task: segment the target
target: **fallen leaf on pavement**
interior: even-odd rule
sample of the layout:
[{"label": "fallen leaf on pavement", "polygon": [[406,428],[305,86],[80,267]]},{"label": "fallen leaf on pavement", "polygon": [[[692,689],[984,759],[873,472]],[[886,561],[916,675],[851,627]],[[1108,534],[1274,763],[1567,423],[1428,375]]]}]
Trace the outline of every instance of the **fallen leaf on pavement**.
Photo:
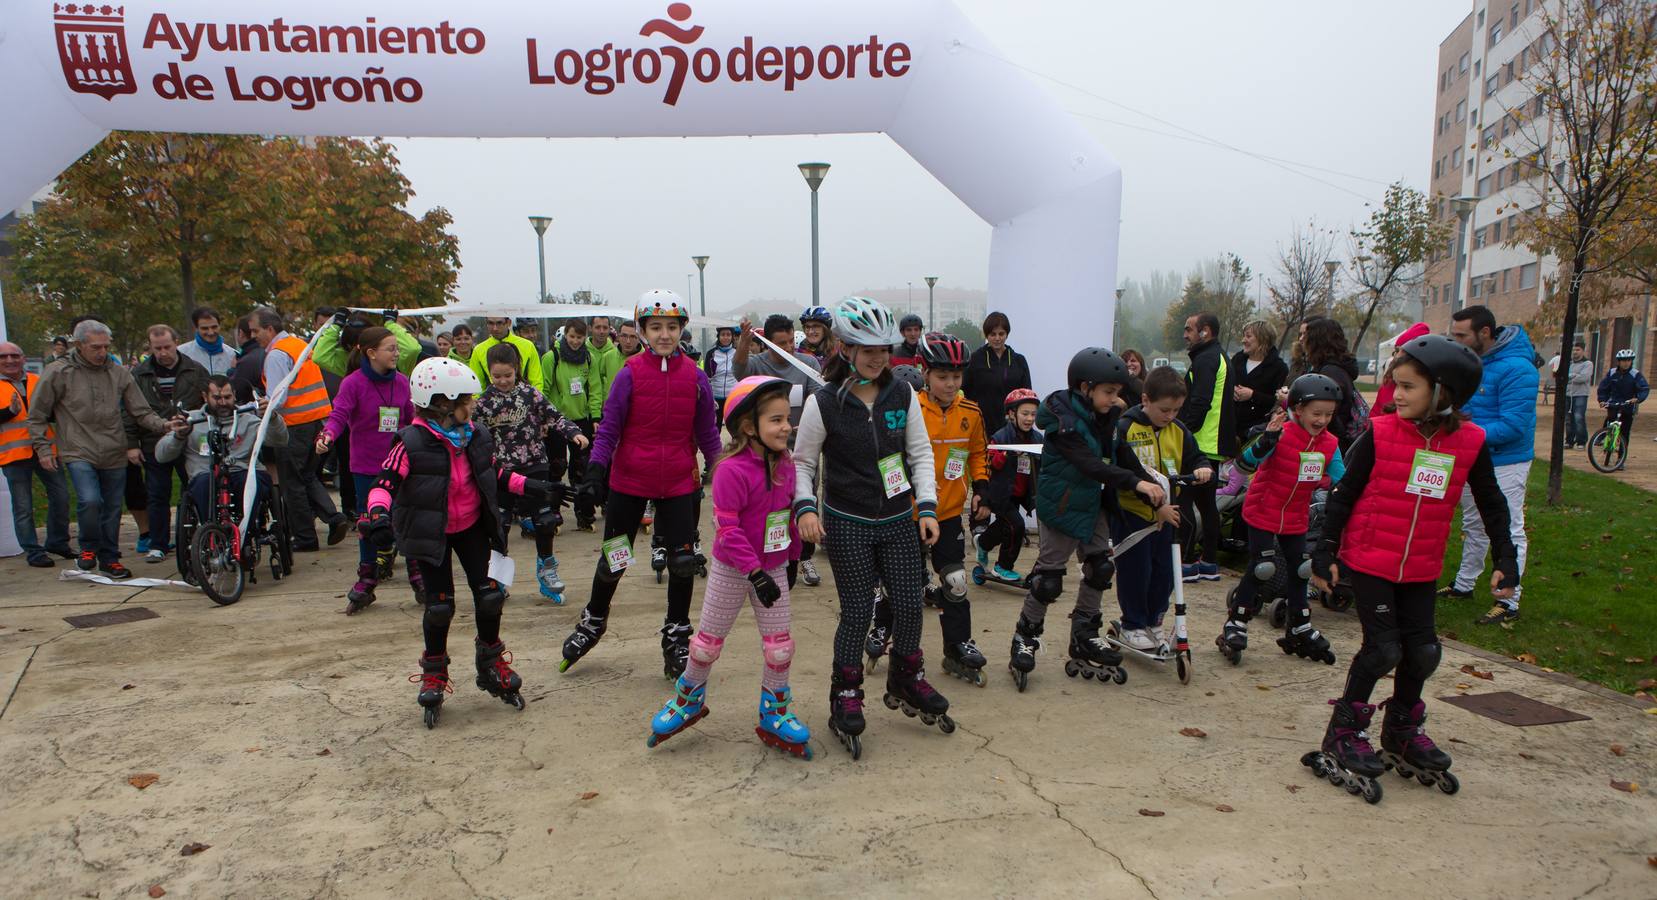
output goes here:
[{"label": "fallen leaf on pavement", "polygon": [[1299,785],[1289,784],[1291,785],[1284,785],[1290,793],[1297,793],[1303,788]]},{"label": "fallen leaf on pavement", "polygon": [[588,791],[580,795],[580,799],[584,801],[588,801],[596,798],[599,794],[595,791]]},{"label": "fallen leaf on pavement", "polygon": [[159,898],[165,896],[167,892],[165,890],[160,884],[153,884],[148,890],[148,896],[152,898]]},{"label": "fallen leaf on pavement", "polygon": [[1286,730],[1296,730],[1298,726],[1294,725],[1286,725],[1282,727]]},{"label": "fallen leaf on pavement", "polygon": [[1447,740],[1453,743],[1466,743],[1463,739],[1452,737]]},{"label": "fallen leaf on pavement", "polygon": [[180,851],[180,855],[186,857],[195,855],[210,849],[211,845],[197,842],[193,842],[183,846]]},{"label": "fallen leaf on pavement", "polygon": [[1165,815],[1164,811],[1142,808],[1137,811],[1139,815],[1147,817],[1161,817]]},{"label": "fallen leaf on pavement", "polygon": [[1625,748],[1619,744],[1611,744],[1609,747],[1609,751],[1614,755],[1620,757],[1624,756]]},{"label": "fallen leaf on pavement", "polygon": [[1462,673],[1484,680],[1494,680],[1493,673],[1476,669],[1472,664],[1465,664],[1459,669]]},{"label": "fallen leaf on pavement", "polygon": [[1256,685],[1257,690],[1264,691],[1268,691],[1272,690],[1270,686],[1264,685]]},{"label": "fallen leaf on pavement", "polygon": [[1644,691],[1650,690],[1657,687],[1657,679],[1646,678],[1648,679],[1642,679],[1636,683],[1637,688]]},{"label": "fallen leaf on pavement", "polygon": [[1455,686],[1459,690],[1470,690],[1472,687],[1472,685],[1467,683],[1459,683]]},{"label": "fallen leaf on pavement", "polygon": [[127,683],[122,686],[121,690],[130,690],[135,688],[137,684],[131,683]]},{"label": "fallen leaf on pavement", "polygon": [[263,748],[257,747],[249,747],[244,750],[244,752],[249,753],[259,752]]},{"label": "fallen leaf on pavement", "polygon": [[323,748],[314,755],[321,757],[331,756],[331,750],[328,748]]},{"label": "fallen leaf on pavement", "polygon": [[1225,804],[1220,804],[1215,807],[1216,811],[1226,813],[1235,812],[1234,808]]},{"label": "fallen leaf on pavement", "polygon": [[127,779],[129,784],[138,789],[142,790],[154,784],[159,780],[159,776],[154,773],[137,773],[132,775]]},{"label": "fallen leaf on pavement", "polygon": [[1207,738],[1206,732],[1199,728],[1191,727],[1186,728],[1182,728],[1179,733],[1183,736],[1195,738]]},{"label": "fallen leaf on pavement", "polygon": [[1534,665],[1538,662],[1537,657],[1533,654],[1527,652],[1519,654],[1516,659],[1521,662]]},{"label": "fallen leaf on pavement", "polygon": [[1657,867],[1657,856],[1648,856],[1647,860],[1648,864],[1654,867]]},{"label": "fallen leaf on pavement", "polygon": [[1616,790],[1628,793],[1635,793],[1638,789],[1638,783],[1622,781],[1612,780],[1609,785]]},{"label": "fallen leaf on pavement", "polygon": [[1205,692],[1205,696],[1210,697],[1216,696],[1215,695],[1215,693],[1211,691],[1207,692]]},{"label": "fallen leaf on pavement", "polygon": [[334,673],[327,676],[328,678],[333,679],[342,679],[344,676],[338,673]]},{"label": "fallen leaf on pavement", "polygon": [[550,834],[554,833],[554,828],[552,827],[548,827],[547,829],[547,833]]},{"label": "fallen leaf on pavement", "polygon": [[1533,760],[1536,758],[1530,754],[1525,753],[1518,753],[1519,757],[1526,760]]}]

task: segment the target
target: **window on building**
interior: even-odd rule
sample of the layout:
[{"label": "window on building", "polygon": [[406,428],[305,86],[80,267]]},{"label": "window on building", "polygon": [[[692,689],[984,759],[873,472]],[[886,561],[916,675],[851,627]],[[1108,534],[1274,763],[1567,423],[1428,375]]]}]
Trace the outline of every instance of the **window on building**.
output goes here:
[{"label": "window on building", "polygon": [[1474,250],[1482,249],[1486,246],[1487,232],[1487,228],[1481,227],[1474,230]]},{"label": "window on building", "polygon": [[1463,160],[1464,152],[1463,148],[1458,146],[1453,152],[1451,159],[1452,159],[1451,167],[1459,168]]},{"label": "window on building", "polygon": [[1533,289],[1537,286],[1538,263],[1530,263],[1520,267],[1519,274],[1519,287],[1522,289]]},{"label": "window on building", "polygon": [[1485,82],[1485,97],[1488,98],[1494,96],[1500,88],[1500,75],[1491,75]]},{"label": "window on building", "polygon": [[1478,10],[1477,19],[1477,23],[1476,27],[1482,28],[1485,23],[1486,15],[1485,10]]},{"label": "window on building", "polygon": [[1512,4],[1510,15],[1510,21],[1509,26],[1510,30],[1516,29],[1521,18],[1520,9],[1520,4],[1516,2]]},{"label": "window on building", "polygon": [[1440,295],[1444,303],[1449,303],[1453,298],[1453,294],[1454,288],[1452,283],[1447,283],[1442,286]]},{"label": "window on building", "polygon": [[1545,103],[1543,97],[1539,96],[1535,98],[1533,106],[1533,116],[1539,118],[1543,116],[1545,112]]},{"label": "window on building", "polygon": [[1455,120],[1458,124],[1467,118],[1467,101],[1464,99],[1458,102],[1455,112]]},{"label": "window on building", "polygon": [[1560,161],[1555,168],[1555,178],[1558,183],[1563,184],[1566,177],[1566,163]]},{"label": "window on building", "polygon": [[1506,138],[1511,134],[1513,123],[1512,117],[1505,115],[1501,122],[1501,137]]},{"label": "window on building", "polygon": [[1510,83],[1515,79],[1515,64],[1512,60],[1504,65],[1503,72],[1503,84]]},{"label": "window on building", "polygon": [[1433,167],[1433,177],[1435,180],[1442,176],[1442,160],[1435,160]]},{"label": "window on building", "polygon": [[1492,182],[1492,190],[1497,191],[1501,190],[1504,184],[1504,170],[1498,170],[1491,176]]},{"label": "window on building", "polygon": [[1487,46],[1493,47],[1500,42],[1504,31],[1502,20],[1497,20],[1491,27],[1489,31],[1489,41]]},{"label": "window on building", "polygon": [[1471,299],[1477,299],[1481,297],[1482,282],[1475,278],[1470,285],[1469,295]]},{"label": "window on building", "polygon": [[1470,53],[1463,53],[1460,58],[1457,66],[1458,74],[1465,75],[1468,71],[1470,63]]},{"label": "window on building", "polygon": [[1503,269],[1500,274],[1500,292],[1505,293],[1508,289],[1508,279],[1509,269]]},{"label": "window on building", "polygon": [[1475,79],[1479,77],[1482,66],[1482,60],[1475,60],[1473,66],[1473,76]]},{"label": "window on building", "polygon": [[1491,148],[1495,145],[1497,138],[1496,126],[1492,125],[1484,129],[1481,137],[1482,145],[1487,149]]}]

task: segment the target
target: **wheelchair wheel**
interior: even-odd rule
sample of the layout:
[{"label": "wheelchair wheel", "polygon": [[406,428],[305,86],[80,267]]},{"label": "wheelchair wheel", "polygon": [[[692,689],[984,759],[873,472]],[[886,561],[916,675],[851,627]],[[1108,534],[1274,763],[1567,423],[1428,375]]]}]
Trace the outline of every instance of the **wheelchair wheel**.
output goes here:
[{"label": "wheelchair wheel", "polygon": [[234,604],[241,599],[247,580],[231,530],[223,524],[210,523],[197,528],[192,545],[192,563],[201,587],[211,600],[220,605]]},{"label": "wheelchair wheel", "polygon": [[175,520],[173,545],[177,569],[181,578],[191,585],[200,586],[192,562],[192,542],[199,523],[194,503],[187,499],[175,509]]},{"label": "wheelchair wheel", "polygon": [[275,538],[275,548],[272,554],[273,575],[279,561],[282,572],[278,578],[292,575],[294,560],[291,539],[286,527],[286,513],[285,500],[280,491],[273,491],[271,499],[267,506],[265,514],[269,531]]}]

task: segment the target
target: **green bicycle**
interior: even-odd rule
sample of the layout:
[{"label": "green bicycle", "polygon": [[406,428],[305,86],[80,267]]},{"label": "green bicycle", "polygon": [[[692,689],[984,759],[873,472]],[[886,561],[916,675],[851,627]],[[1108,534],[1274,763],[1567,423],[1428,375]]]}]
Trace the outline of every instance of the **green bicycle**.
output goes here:
[{"label": "green bicycle", "polygon": [[1610,473],[1622,469],[1626,462],[1628,451],[1628,439],[1625,433],[1621,416],[1616,413],[1620,407],[1634,405],[1630,402],[1610,404],[1607,408],[1607,419],[1605,425],[1592,436],[1587,446],[1590,464],[1601,473]]}]

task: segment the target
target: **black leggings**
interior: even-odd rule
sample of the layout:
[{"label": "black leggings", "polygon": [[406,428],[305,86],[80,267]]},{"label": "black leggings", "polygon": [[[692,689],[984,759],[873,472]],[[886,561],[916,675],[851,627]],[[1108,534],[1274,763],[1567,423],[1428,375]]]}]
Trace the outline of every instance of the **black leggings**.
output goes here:
[{"label": "black leggings", "polygon": [[[693,547],[697,522],[695,492],[674,497],[654,499],[655,513],[653,528],[671,554],[675,548]],[[604,541],[624,534],[632,545],[640,527],[647,499],[612,490],[604,507]],[[586,608],[593,616],[608,618],[612,600],[621,576],[610,572],[602,552],[595,567],[591,598]],[[676,575],[668,574],[668,607],[665,621],[674,624],[688,624],[695,575]]]},{"label": "black leggings", "polygon": [[[575,422],[589,441],[588,449],[581,449],[555,431],[549,431],[546,436],[545,443],[549,459],[551,480],[556,481],[562,480],[567,471],[570,489],[578,488],[585,478],[595,429],[590,419]],[[595,512],[590,502],[576,500],[574,509],[579,524],[591,523]]]},{"label": "black leggings", "polygon": [[1300,567],[1305,557],[1307,539],[1305,533],[1278,535],[1266,530],[1248,526],[1249,564],[1237,588],[1231,612],[1233,618],[1245,622],[1258,612],[1259,602],[1256,597],[1259,586],[1252,573],[1255,561],[1276,548],[1275,563],[1280,573],[1287,573],[1281,580],[1290,615],[1285,619],[1288,631],[1309,620],[1310,614],[1307,598],[1306,580],[1299,577]]},{"label": "black leggings", "polygon": [[922,595],[926,578],[925,563],[916,523],[906,516],[877,525],[827,514],[822,517],[826,534],[825,545],[834,573],[841,611],[835,639],[834,657],[836,666],[860,667],[873,612],[873,596],[877,582],[886,585],[893,622],[893,652],[903,655],[920,651]]},{"label": "black leggings", "polygon": [[[1189,522],[1193,505],[1201,517],[1201,562],[1216,563],[1221,533],[1221,524],[1217,504],[1218,479],[1211,479],[1205,483],[1188,486],[1184,490],[1180,503],[1182,519]],[[1206,461],[1199,459],[1198,465],[1211,465]]]},{"label": "black leggings", "polygon": [[[533,521],[543,505],[538,501],[531,501],[504,491],[500,497],[502,521],[509,544],[512,531],[519,519],[526,517]],[[553,555],[554,526],[535,527],[533,533],[538,557],[545,558]],[[529,479],[548,480],[548,466],[533,466],[515,472]]]},{"label": "black leggings", "polygon": [[1363,632],[1363,642],[1351,665],[1343,699],[1367,704],[1378,681],[1389,671],[1396,668],[1393,699],[1406,708],[1420,700],[1426,679],[1437,665],[1439,649],[1434,620],[1435,582],[1394,583],[1366,573],[1352,572],[1351,577],[1356,599],[1356,606]]},{"label": "black leggings", "polygon": [[417,567],[427,596],[426,612],[422,620],[427,655],[444,655],[455,596],[453,558],[458,556],[474,600],[478,639],[487,645],[499,641],[500,611],[486,612],[477,602],[483,588],[491,584],[488,572],[491,548],[486,525],[487,517],[481,514],[478,521],[465,530],[447,535],[447,546],[438,565],[419,560],[409,560],[408,565]]},{"label": "black leggings", "polygon": [[1005,569],[1013,569],[1021,552],[1027,529],[1020,506],[1015,502],[1010,501],[992,506],[994,520],[981,531],[978,544],[988,553],[999,547],[996,564]]}]

